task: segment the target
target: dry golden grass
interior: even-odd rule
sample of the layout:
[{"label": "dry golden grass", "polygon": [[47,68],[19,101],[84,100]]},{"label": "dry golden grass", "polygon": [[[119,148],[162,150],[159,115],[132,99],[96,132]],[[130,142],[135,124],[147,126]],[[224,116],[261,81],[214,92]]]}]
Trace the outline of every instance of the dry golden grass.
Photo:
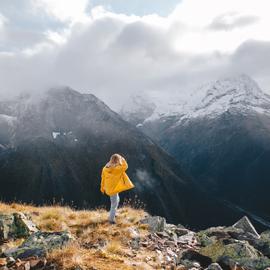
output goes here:
[{"label": "dry golden grass", "polygon": [[108,213],[105,209],[93,210],[81,210],[77,211],[69,207],[57,206],[59,205],[38,207],[31,205],[13,203],[11,204],[0,203],[0,212],[4,213],[21,212],[27,213],[31,215],[33,220],[41,230],[48,231],[54,231],[69,230],[75,238],[73,242],[60,250],[56,250],[49,254],[48,260],[57,264],[59,269],[64,269],[71,270],[77,267],[83,270],[96,269],[100,270],[115,269],[123,270],[140,269],[160,269],[157,265],[151,267],[151,262],[148,262],[148,266],[143,265],[145,257],[152,257],[153,266],[155,261],[155,256],[154,252],[146,250],[133,251],[129,244],[131,237],[130,229],[136,229],[142,237],[148,233],[147,226],[138,223],[146,214],[145,210],[138,209],[134,209],[130,206],[126,206],[119,209],[117,215],[117,225],[112,225],[108,223]]},{"label": "dry golden grass", "polygon": [[113,240],[109,242],[106,247],[105,251],[108,253],[122,255],[126,254],[123,251],[123,247],[121,246],[121,242],[119,241]]}]

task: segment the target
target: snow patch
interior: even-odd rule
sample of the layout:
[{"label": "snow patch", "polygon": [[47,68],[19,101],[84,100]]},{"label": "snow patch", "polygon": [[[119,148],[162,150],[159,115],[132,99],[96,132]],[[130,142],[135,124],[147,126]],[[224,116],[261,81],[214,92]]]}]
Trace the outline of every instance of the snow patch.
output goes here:
[{"label": "snow patch", "polygon": [[16,117],[3,114],[0,114],[0,121],[6,122],[8,125],[13,125],[17,120],[17,118]]},{"label": "snow patch", "polygon": [[59,136],[60,136],[61,133],[59,132],[53,131],[55,132],[52,132],[53,139],[55,139]]}]

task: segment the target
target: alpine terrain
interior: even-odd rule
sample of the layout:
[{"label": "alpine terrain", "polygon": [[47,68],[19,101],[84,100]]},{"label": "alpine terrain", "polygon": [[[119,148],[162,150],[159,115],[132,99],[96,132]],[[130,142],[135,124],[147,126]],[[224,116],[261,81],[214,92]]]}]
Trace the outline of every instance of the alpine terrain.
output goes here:
[{"label": "alpine terrain", "polygon": [[[128,197],[136,195],[143,201],[150,212],[162,215],[173,221],[197,227],[230,222],[241,216],[214,202],[197,187],[179,168],[177,162],[143,133],[124,120],[96,97],[90,94],[81,94],[69,88],[60,88],[51,90],[42,96],[25,95],[13,100],[0,102],[0,146],[0,171],[1,199],[5,201],[20,201],[41,204],[63,200],[69,204],[73,204],[78,207],[95,207],[105,204],[110,200],[100,192],[100,179],[101,169],[108,160],[111,154],[118,152],[124,155],[129,163],[128,174],[136,186],[135,190],[125,193]],[[124,199],[124,194],[120,197]],[[209,216],[206,220],[205,216]]]},{"label": "alpine terrain", "polygon": [[177,159],[186,170],[204,190],[223,200],[232,207],[248,213],[261,222],[268,225],[270,220],[270,199],[268,193],[270,186],[269,176],[270,172],[270,97],[260,89],[256,82],[246,75],[241,75],[215,81],[204,85],[195,91],[185,100],[161,106],[157,106],[153,113],[138,124],[137,126],[156,141],[162,147]]}]

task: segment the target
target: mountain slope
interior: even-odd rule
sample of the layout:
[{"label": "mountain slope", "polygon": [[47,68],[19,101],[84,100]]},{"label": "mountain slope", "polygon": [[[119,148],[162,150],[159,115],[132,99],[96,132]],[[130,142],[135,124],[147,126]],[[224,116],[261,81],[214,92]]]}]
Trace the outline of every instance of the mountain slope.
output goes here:
[{"label": "mountain slope", "polygon": [[245,75],[215,81],[205,85],[197,90],[178,111],[173,113],[156,113],[144,121],[141,129],[178,160],[185,169],[197,182],[203,189],[209,191],[216,196],[232,202],[238,206],[252,212],[268,221],[270,220],[270,212],[268,191],[270,187],[269,177],[270,173],[269,167],[270,157],[270,97],[262,91],[252,79]]},{"label": "mountain slope", "polygon": [[[9,134],[1,137],[1,143],[5,147],[0,153],[0,170],[1,198],[6,201],[17,200],[40,204],[47,202],[65,200],[68,204],[72,203],[79,207],[95,207],[107,203],[108,199],[99,192],[100,174],[102,167],[107,161],[112,153],[118,152],[124,155],[129,163],[128,173],[137,188],[121,196],[132,196],[137,194],[151,212],[168,217],[170,221],[180,222],[195,227],[204,227],[210,224],[213,225],[227,218],[226,223],[239,216],[226,208],[220,207],[205,195],[179,168],[176,162],[150,139],[124,120],[93,95],[81,94],[69,88],[49,90],[44,97],[23,96],[13,101],[0,103],[0,113],[16,119]],[[205,219],[205,215],[211,215],[212,218]],[[199,214],[197,209],[201,208]]]}]

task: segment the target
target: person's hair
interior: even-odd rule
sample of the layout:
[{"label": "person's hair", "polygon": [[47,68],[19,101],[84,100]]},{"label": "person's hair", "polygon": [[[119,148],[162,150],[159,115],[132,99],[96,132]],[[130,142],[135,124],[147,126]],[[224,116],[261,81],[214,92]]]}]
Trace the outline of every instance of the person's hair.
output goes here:
[{"label": "person's hair", "polygon": [[117,154],[113,154],[110,159],[110,161],[105,165],[108,167],[113,167],[118,165],[121,164],[121,155]]}]

